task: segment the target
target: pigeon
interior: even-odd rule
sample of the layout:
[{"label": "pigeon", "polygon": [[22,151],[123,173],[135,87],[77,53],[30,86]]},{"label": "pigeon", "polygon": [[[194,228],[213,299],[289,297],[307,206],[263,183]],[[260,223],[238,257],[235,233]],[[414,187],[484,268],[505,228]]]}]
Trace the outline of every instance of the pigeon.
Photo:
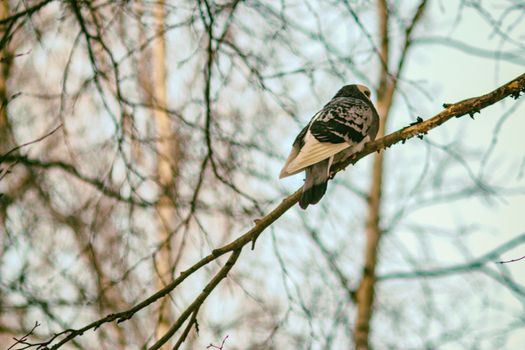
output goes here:
[{"label": "pigeon", "polygon": [[377,134],[379,127],[379,116],[370,99],[371,93],[366,86],[354,84],[342,87],[330,101],[318,112],[314,115],[309,123],[301,131],[293,143],[292,149],[280,173],[279,178],[284,178],[298,173],[304,170],[306,177],[299,204],[302,209],[306,209],[310,205],[317,204],[326,192],[328,180],[332,177],[330,170],[332,164],[341,162],[362,150],[366,142],[373,141]]}]

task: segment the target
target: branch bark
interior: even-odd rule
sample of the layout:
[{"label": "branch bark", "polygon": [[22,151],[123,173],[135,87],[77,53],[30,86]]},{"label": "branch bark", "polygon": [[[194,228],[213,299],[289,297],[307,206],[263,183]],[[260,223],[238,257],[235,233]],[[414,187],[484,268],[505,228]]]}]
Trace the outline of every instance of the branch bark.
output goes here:
[{"label": "branch bark", "polygon": [[[233,241],[213,251],[208,255],[183,272],[170,283],[157,292],[128,310],[110,315],[95,321],[79,329],[72,329],[64,331],[61,335],[68,334],[58,343],[49,349],[57,349],[69,341],[91,329],[95,329],[106,323],[115,321],[123,322],[131,318],[136,313],[169,294],[186,279],[195,272],[221,256],[230,252],[239,251],[245,246],[256,240],[261,233],[278,219],[287,211],[299,201],[302,189],[300,188],[295,192],[287,197],[275,208],[269,213],[260,219],[255,220],[254,227]],[[343,163],[336,164],[334,169],[338,171],[372,153],[389,147],[418,135],[423,135],[454,117],[458,118],[480,112],[484,108],[496,103],[509,96],[518,98],[521,92],[525,92],[525,73],[493,91],[484,95],[467,99],[453,104],[445,104],[445,109],[430,119],[409,126],[388,135],[366,145],[363,150]],[[56,335],[52,340],[57,339]]]},{"label": "branch bark", "polygon": [[[242,248],[239,248],[233,251],[226,263],[206,286],[203,290],[190,306],[189,305],[186,309],[166,333],[166,334],[147,350],[155,350],[159,349],[175,334],[190,315],[193,315],[188,326],[191,327],[192,323],[196,322],[196,316],[199,309],[206,299],[220,282],[227,277],[228,273],[233,267],[240,255]],[[183,332],[180,339],[177,342],[173,350],[178,349],[188,334],[189,328],[187,328],[188,331]]]}]

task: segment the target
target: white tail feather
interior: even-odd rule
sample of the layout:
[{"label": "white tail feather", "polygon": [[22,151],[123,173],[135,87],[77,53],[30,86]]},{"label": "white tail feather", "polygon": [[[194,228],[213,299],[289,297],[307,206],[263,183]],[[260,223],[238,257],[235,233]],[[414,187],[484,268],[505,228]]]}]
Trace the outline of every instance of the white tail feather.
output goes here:
[{"label": "white tail feather", "polygon": [[305,168],[319,162],[332,156],[351,146],[345,142],[336,144],[325,142],[318,142],[309,131],[304,138],[305,143],[298,153],[293,151],[290,155],[280,174],[280,178],[286,177],[297,173],[301,171]]}]

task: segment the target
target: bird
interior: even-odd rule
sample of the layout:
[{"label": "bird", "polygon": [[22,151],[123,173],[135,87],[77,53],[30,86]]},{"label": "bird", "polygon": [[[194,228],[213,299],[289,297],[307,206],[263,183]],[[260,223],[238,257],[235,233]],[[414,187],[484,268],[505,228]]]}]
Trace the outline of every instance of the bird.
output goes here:
[{"label": "bird", "polygon": [[341,162],[362,150],[367,142],[375,140],[379,127],[379,115],[371,100],[371,93],[369,88],[363,85],[352,84],[343,86],[327,104],[313,116],[309,123],[302,129],[293,142],[292,149],[279,175],[280,179],[305,171],[305,181],[299,202],[300,208],[305,209],[310,205],[317,204],[326,192],[328,180],[332,177],[330,170],[332,164]]}]

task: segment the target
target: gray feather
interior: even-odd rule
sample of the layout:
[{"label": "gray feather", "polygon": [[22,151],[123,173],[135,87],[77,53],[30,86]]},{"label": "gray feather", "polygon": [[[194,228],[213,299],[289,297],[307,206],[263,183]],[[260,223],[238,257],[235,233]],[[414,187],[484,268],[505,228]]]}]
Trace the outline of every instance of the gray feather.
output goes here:
[{"label": "gray feather", "polygon": [[306,178],[303,187],[303,192],[300,199],[299,204],[302,209],[306,209],[309,204],[314,204],[318,203],[325,193],[327,188],[327,183],[329,179],[328,166],[329,168],[329,159],[325,159],[325,160],[306,168],[305,171]]},{"label": "gray feather", "polygon": [[304,169],[306,177],[299,205],[305,210],[308,205],[318,203],[325,193],[327,188],[327,183],[330,177],[330,165],[344,161],[356,153],[362,150],[366,142],[374,141],[379,129],[379,116],[369,97],[370,93],[369,89],[361,85],[346,85],[340,89],[334,97],[318,112],[301,132],[294,141],[292,150],[280,174],[280,178],[292,175]]}]

